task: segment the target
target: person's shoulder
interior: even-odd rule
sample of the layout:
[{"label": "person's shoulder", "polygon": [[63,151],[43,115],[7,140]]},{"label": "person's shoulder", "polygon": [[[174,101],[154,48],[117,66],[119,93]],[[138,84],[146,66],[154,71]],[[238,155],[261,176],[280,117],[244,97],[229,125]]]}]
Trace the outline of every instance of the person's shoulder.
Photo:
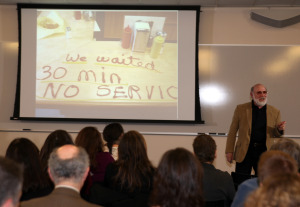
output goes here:
[{"label": "person's shoulder", "polygon": [[230,174],[226,171],[223,171],[219,169],[216,169],[216,171],[219,175],[221,177],[224,179],[227,179],[232,180],[232,178]]},{"label": "person's shoulder", "polygon": [[245,188],[250,189],[252,190],[257,188],[258,186],[258,179],[256,178],[250,178],[252,179],[248,179],[243,182],[239,185],[239,190],[241,187],[241,189]]},{"label": "person's shoulder", "polygon": [[251,109],[252,105],[252,102],[248,102],[246,103],[238,104],[236,107],[235,111],[238,112],[239,112]]},{"label": "person's shoulder", "polygon": [[248,102],[246,103],[239,104],[238,103],[237,108],[244,108],[251,107],[252,102]]},{"label": "person's shoulder", "polygon": [[256,189],[258,188],[258,185],[257,178],[251,178],[253,179],[249,179],[243,182],[239,185],[233,201],[231,207],[239,207],[244,206],[244,203],[248,195]]},{"label": "person's shoulder", "polygon": [[275,107],[271,105],[267,104],[267,109],[270,110],[280,112],[278,111],[280,110]]},{"label": "person's shoulder", "polygon": [[206,171],[208,173],[216,175],[221,178],[228,179],[228,178],[232,179],[230,174],[226,171],[223,171],[219,169],[215,168],[215,166],[211,164],[203,163],[202,164],[204,171]]},{"label": "person's shoulder", "polygon": [[98,152],[97,155],[97,157],[106,158],[112,158],[113,159],[112,155],[108,152]]}]

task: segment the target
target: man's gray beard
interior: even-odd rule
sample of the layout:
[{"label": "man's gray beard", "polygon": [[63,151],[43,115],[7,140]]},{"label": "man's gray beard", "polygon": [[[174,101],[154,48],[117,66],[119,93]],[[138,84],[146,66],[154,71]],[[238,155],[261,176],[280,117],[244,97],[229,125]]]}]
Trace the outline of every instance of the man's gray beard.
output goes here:
[{"label": "man's gray beard", "polygon": [[267,101],[267,98],[264,98],[266,99],[262,102],[258,100],[260,99],[253,98],[253,100],[257,106],[264,107],[262,106],[266,105]]}]

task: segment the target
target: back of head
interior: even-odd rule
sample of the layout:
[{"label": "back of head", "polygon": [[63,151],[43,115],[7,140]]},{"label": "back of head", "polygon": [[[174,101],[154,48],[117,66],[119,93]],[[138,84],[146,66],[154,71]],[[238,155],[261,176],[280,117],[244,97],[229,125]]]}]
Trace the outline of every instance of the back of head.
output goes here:
[{"label": "back of head", "polygon": [[50,153],[56,148],[62,146],[66,144],[74,144],[72,138],[68,132],[64,130],[56,130],[49,134],[44,143],[41,149],[40,154],[41,163],[43,172],[47,172],[48,165],[48,161]]},{"label": "back of head", "polygon": [[29,165],[32,165],[40,162],[38,157],[39,153],[39,150],[35,144],[30,140],[26,138],[16,138],[10,143],[6,151],[6,155],[5,156],[17,162],[25,165],[25,169],[26,171],[26,167],[32,167]]},{"label": "back of head", "polygon": [[216,149],[216,145],[215,141],[210,135],[202,134],[200,135],[199,135],[194,139],[193,146],[194,153],[200,161],[201,162],[213,162],[215,158]]},{"label": "back of head", "polygon": [[107,125],[106,125],[103,131],[103,136],[105,141],[108,142],[112,142],[117,141],[124,132],[124,130],[121,124],[119,123],[111,123]]},{"label": "back of head", "polygon": [[276,143],[271,146],[270,150],[277,150],[282,151],[288,154],[296,160],[298,165],[298,168],[300,168],[300,145],[298,143],[291,139],[287,138],[280,138]]},{"label": "back of head", "polygon": [[264,180],[269,177],[278,174],[287,173],[292,174],[296,174],[298,173],[298,169],[296,161],[289,155],[287,153],[280,151],[270,150],[272,151],[267,151],[263,153],[260,157],[258,164],[258,178],[260,182],[264,183]]},{"label": "back of head", "polygon": [[104,146],[102,138],[100,133],[97,128],[90,126],[82,128],[75,139],[75,145],[82,147],[86,150],[89,156],[89,157],[92,169],[93,168],[97,167],[98,162],[97,164],[96,156],[98,152],[103,152],[103,148]]},{"label": "back of head", "polygon": [[17,205],[19,201],[19,197],[21,193],[23,177],[22,167],[13,161],[7,158],[0,157],[0,183],[1,181],[0,190],[0,206],[4,206],[4,203],[11,198],[13,206],[17,206]]},{"label": "back of head", "polygon": [[124,130],[121,124],[119,123],[111,123],[107,125],[106,125],[103,131],[103,137],[104,139],[107,143],[108,149],[109,147],[109,152],[112,153],[112,147],[114,143],[118,141],[120,137],[124,134]]},{"label": "back of head", "polygon": [[252,206],[261,207],[266,207],[264,206],[273,207],[277,207],[281,206],[288,207],[300,207],[300,179],[299,175],[295,174],[283,173],[285,174],[279,174],[271,176],[267,178],[262,186],[261,186],[248,197],[245,203],[245,207],[254,207]]},{"label": "back of head", "polygon": [[192,206],[194,207],[203,206],[202,180],[203,174],[203,170],[201,164],[193,154],[187,150],[183,148],[177,148],[172,150],[167,151],[163,156],[159,164],[157,172],[154,179],[154,184],[152,198],[152,204],[162,207],[185,207]]},{"label": "back of head", "polygon": [[24,175],[23,192],[25,192],[33,190],[37,190],[37,189],[46,187],[48,184],[46,178],[42,172],[41,165],[39,157],[39,151],[36,145],[30,140],[26,138],[17,138],[12,141],[8,147],[5,156],[23,165],[24,167]]},{"label": "back of head", "polygon": [[131,130],[126,133],[125,133],[120,142],[118,149],[119,157],[119,161],[125,161],[138,163],[149,160],[148,159],[147,151],[146,147],[146,143],[144,138],[139,132]]},{"label": "back of head", "polygon": [[84,178],[85,173],[89,166],[89,159],[88,155],[85,150],[81,147],[77,147],[73,145],[64,145],[63,147],[57,148],[50,154],[49,163],[49,169],[55,185],[66,181],[74,183],[79,184]]},{"label": "back of head", "polygon": [[149,190],[152,186],[152,180],[154,169],[149,159],[147,154],[146,143],[144,137],[139,132],[135,131],[130,131],[125,133],[120,142],[118,149],[119,157],[115,164],[118,166],[118,172],[114,178],[114,183],[116,184],[121,183],[122,188],[126,188],[130,191],[147,186]]}]

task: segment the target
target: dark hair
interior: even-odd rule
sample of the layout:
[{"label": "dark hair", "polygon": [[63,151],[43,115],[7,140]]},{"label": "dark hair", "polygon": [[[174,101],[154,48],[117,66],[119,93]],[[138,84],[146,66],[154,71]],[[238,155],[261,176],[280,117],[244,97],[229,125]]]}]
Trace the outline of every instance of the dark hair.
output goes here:
[{"label": "dark hair", "polygon": [[110,153],[112,153],[112,148],[113,144],[118,141],[121,136],[124,132],[124,130],[121,124],[119,123],[113,123],[106,125],[103,131],[103,137],[106,142],[107,142],[107,146],[109,150]]},{"label": "dark hair", "polygon": [[215,141],[210,135],[202,134],[200,135],[198,135],[194,140],[193,145],[193,149],[195,154],[201,163],[202,162],[213,162],[215,158],[216,149],[216,145]]},{"label": "dark hair", "polygon": [[0,156],[0,183],[1,181],[0,190],[0,206],[3,206],[4,202],[8,200],[8,199],[12,199],[14,205],[16,206],[19,201],[19,195],[21,191],[22,187],[23,177],[23,170],[21,166],[14,161],[10,159]]},{"label": "dark hair", "polygon": [[121,184],[121,189],[125,188],[131,191],[142,188],[145,183],[148,185],[149,189],[152,188],[152,184],[154,169],[148,157],[146,147],[146,143],[144,138],[139,132],[135,131],[130,131],[125,133],[120,142],[118,149],[119,157],[116,162],[116,166],[118,166],[118,171],[116,175],[113,179],[115,185]]},{"label": "dark hair", "polygon": [[49,184],[47,180],[47,177],[43,174],[39,157],[39,150],[35,144],[30,140],[26,138],[15,138],[10,144],[7,149],[6,154],[5,156],[23,165],[24,167],[24,174],[23,187],[22,191],[25,193],[30,191],[34,191],[47,187]]},{"label": "dark hair", "polygon": [[48,160],[51,152],[56,148],[62,146],[66,144],[74,144],[72,138],[68,132],[64,130],[56,130],[52,132],[51,132],[46,139],[41,149],[40,154],[41,164],[43,172],[47,175],[48,175],[48,171],[47,173],[48,167]]},{"label": "dark hair", "polygon": [[82,129],[81,130],[78,134],[75,140],[75,145],[83,147],[87,152],[89,156],[91,168],[95,168],[97,165],[97,163],[96,156],[98,152],[103,152],[103,148],[104,146],[102,138],[100,133],[97,128],[90,126],[89,126]]},{"label": "dark hair", "polygon": [[203,191],[202,188],[203,170],[201,165],[199,161],[192,153],[187,150],[183,148],[177,148],[172,150],[167,151],[163,156],[159,164],[158,168],[157,173],[154,178],[154,183],[153,190],[151,198],[151,204],[155,206],[166,207],[200,207],[204,205]]}]

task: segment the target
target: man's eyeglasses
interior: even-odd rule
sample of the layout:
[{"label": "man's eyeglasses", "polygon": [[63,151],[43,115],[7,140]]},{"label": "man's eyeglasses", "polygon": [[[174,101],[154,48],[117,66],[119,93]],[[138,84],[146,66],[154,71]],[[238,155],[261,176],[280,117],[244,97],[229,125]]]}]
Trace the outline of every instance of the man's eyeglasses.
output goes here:
[{"label": "man's eyeglasses", "polygon": [[258,95],[262,95],[263,94],[265,95],[269,92],[265,91],[257,91],[256,94]]}]

